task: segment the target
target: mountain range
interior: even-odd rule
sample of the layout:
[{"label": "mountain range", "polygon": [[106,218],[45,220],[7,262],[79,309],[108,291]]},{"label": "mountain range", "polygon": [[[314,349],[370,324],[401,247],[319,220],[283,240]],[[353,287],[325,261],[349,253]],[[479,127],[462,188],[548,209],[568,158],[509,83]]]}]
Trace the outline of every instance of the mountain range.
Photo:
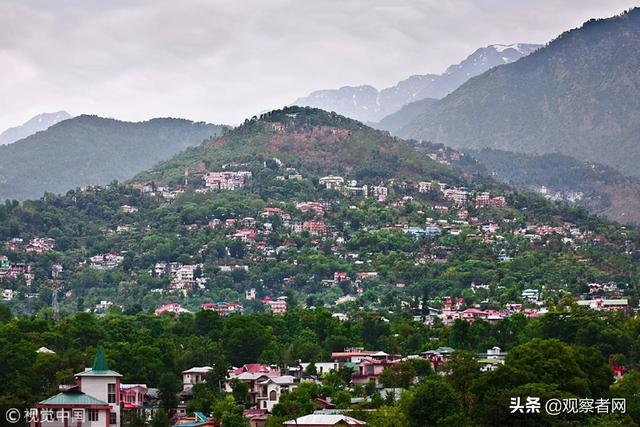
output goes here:
[{"label": "mountain range", "polygon": [[515,61],[541,47],[540,45],[519,43],[507,45],[496,44],[484,47],[478,49],[460,63],[449,66],[443,74],[414,75],[391,87],[379,90],[370,85],[354,86],[345,86],[338,89],[318,90],[305,97],[298,98],[293,104],[297,105],[314,107],[329,111],[334,111],[339,114],[365,122],[377,122],[386,116],[395,112],[407,104],[427,98],[442,98],[454,90],[470,78],[483,73],[493,67]]},{"label": "mountain range", "polygon": [[0,134],[0,145],[9,144],[34,134],[37,132],[45,130],[51,126],[64,120],[70,119],[72,116],[68,113],[64,111],[59,111],[52,113],[46,113],[40,114],[32,118],[23,124],[19,126],[8,128]]},{"label": "mountain range", "polygon": [[479,76],[472,78],[448,96],[429,106],[398,133],[402,137],[428,140],[459,148],[488,148],[537,154],[558,152],[584,161],[599,162],[610,166],[627,175],[640,176],[637,165],[640,160],[640,71],[640,9],[636,8],[621,15],[606,19],[590,20],[581,27],[564,33],[544,47],[513,63],[496,67]]},{"label": "mountain range", "polygon": [[196,145],[222,131],[221,126],[204,123],[197,123],[181,119],[161,118],[135,123],[86,115],[82,115],[61,122],[21,140],[8,145],[0,146],[0,199],[15,199],[19,200],[38,198],[45,192],[62,193],[80,186],[107,184],[114,180],[125,180],[190,146]]}]

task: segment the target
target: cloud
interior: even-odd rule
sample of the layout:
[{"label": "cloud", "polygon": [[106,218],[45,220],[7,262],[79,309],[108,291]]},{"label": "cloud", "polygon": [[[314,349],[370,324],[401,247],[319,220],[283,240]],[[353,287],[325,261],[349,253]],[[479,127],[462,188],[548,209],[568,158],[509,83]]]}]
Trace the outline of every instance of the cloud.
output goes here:
[{"label": "cloud", "polygon": [[0,88],[0,129],[17,124],[40,112],[66,109],[74,114],[91,113],[137,121],[156,116],[177,116],[214,122],[236,123],[258,112],[282,106],[311,91],[351,84],[371,84],[383,88],[413,74],[438,73],[479,47],[490,43],[545,42],[590,18],[611,16],[634,4],[623,0],[542,0],[535,2],[500,0],[414,0],[325,0],[317,3],[292,0],[217,0],[99,1],[71,0],[62,2],[22,1],[0,3],[0,66],[3,70]]}]

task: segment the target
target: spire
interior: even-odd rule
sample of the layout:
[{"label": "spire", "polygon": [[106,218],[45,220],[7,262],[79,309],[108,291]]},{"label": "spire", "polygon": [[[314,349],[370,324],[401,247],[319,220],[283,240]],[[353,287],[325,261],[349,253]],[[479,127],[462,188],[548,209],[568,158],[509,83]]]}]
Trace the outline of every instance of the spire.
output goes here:
[{"label": "spire", "polygon": [[97,371],[107,371],[109,370],[102,345],[98,345],[96,349],[96,351],[95,358],[93,363],[92,370]]}]

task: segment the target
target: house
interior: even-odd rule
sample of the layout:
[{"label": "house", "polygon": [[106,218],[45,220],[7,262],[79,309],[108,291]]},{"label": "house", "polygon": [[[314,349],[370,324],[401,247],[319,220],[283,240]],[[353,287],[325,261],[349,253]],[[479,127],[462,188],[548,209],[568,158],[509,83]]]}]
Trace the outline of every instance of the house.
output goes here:
[{"label": "house", "polygon": [[[318,376],[321,376],[326,373],[339,370],[339,363],[335,362],[316,362],[312,364],[315,366]],[[304,362],[299,364],[304,372],[311,363],[307,362]]]},{"label": "house", "polygon": [[261,214],[260,216],[264,219],[274,216],[280,217],[283,221],[286,220],[290,220],[291,218],[292,217],[281,208],[277,207],[267,207]]},{"label": "house", "polygon": [[112,269],[122,264],[125,257],[111,253],[106,253],[93,256],[90,258],[91,266],[92,268],[101,269]]},{"label": "house", "polygon": [[223,171],[219,172],[209,172],[203,176],[203,180],[206,187],[210,190],[234,190],[245,187],[246,181],[253,175],[250,171],[240,171],[236,172],[230,171]]},{"label": "house", "polygon": [[375,355],[380,356],[380,352],[372,354],[370,358],[364,358],[357,364],[356,371],[352,374],[351,381],[352,385],[366,385],[372,382],[378,383],[379,375],[388,367],[398,362],[390,359],[386,353],[384,353],[385,358],[374,358]]},{"label": "house", "polygon": [[485,353],[477,353],[478,361],[481,365],[481,370],[484,372],[492,371],[498,368],[498,366],[504,364],[507,353],[502,351],[500,347],[494,346]]},{"label": "house", "polygon": [[452,200],[455,204],[459,205],[463,205],[467,203],[467,198],[468,192],[463,189],[455,188],[451,188],[453,189],[448,189],[444,190],[443,194],[446,199]]},{"label": "house", "polygon": [[332,360],[337,363],[341,366],[348,363],[352,364],[356,364],[365,358],[370,356],[376,352],[364,350],[364,348],[358,347],[351,347],[346,349],[342,352],[333,352],[331,356]]},{"label": "house", "polygon": [[539,299],[539,291],[534,289],[525,289],[521,294],[523,300],[529,302],[537,302]]},{"label": "house", "polygon": [[166,304],[160,307],[155,310],[155,315],[160,315],[164,313],[171,313],[177,316],[180,314],[188,313],[192,313],[190,311],[183,308],[182,308],[180,304],[176,303],[169,303],[171,304]]},{"label": "house", "polygon": [[590,300],[580,300],[576,303],[581,306],[585,306],[597,311],[620,311],[624,312],[628,311],[629,306],[627,299],[594,299]]},{"label": "house", "polygon": [[263,299],[263,303],[266,304],[270,311],[275,315],[281,315],[285,313],[287,309],[287,298],[284,296],[280,296],[275,301],[268,298]]},{"label": "house", "polygon": [[385,186],[372,186],[371,189],[371,196],[375,198],[378,202],[385,202],[388,196],[388,188]]},{"label": "house", "polygon": [[55,240],[52,238],[33,238],[29,243],[26,248],[26,252],[41,254],[42,253],[53,250],[55,246]]},{"label": "house", "polygon": [[[120,374],[108,368],[103,348],[98,346],[92,367],[75,375],[76,384],[53,396],[38,403],[33,407],[39,421],[48,420],[53,421],[57,419],[62,424],[60,418],[66,419],[63,425],[69,425],[67,420],[76,421],[82,421],[82,426],[93,427],[102,427],[106,426],[121,427]],[[31,427],[48,423],[37,423],[34,418],[30,423]]]},{"label": "house", "polygon": [[205,303],[200,306],[204,310],[208,310],[217,312],[221,316],[228,316],[235,313],[243,313],[243,306],[238,303],[228,303],[220,302],[218,303]]},{"label": "house", "polygon": [[327,189],[340,190],[343,186],[345,181],[343,177],[330,175],[330,176],[323,177],[319,179],[319,184],[323,186]]},{"label": "house", "polygon": [[251,240],[255,240],[257,234],[256,230],[250,229],[238,229],[235,234],[232,235],[232,237],[237,238],[244,242],[250,241]]},{"label": "house", "polygon": [[421,353],[420,356],[422,358],[430,361],[432,365],[434,370],[437,370],[439,366],[444,365],[455,351],[452,347],[440,347],[439,348]]},{"label": "house", "polygon": [[365,422],[342,414],[310,414],[291,420],[283,422],[283,426],[288,427],[302,426],[311,427],[330,427],[353,426],[363,426],[367,424]]},{"label": "house", "polygon": [[488,316],[488,314],[486,311],[480,310],[474,308],[470,308],[461,312],[460,315],[461,319],[470,322],[480,319],[486,320]]},{"label": "house", "polygon": [[340,271],[336,271],[335,273],[334,271],[334,276],[333,280],[336,282],[343,282],[348,281],[350,280],[349,276],[347,272]]},{"label": "house", "polygon": [[123,407],[127,409],[137,409],[141,408],[145,402],[148,391],[146,384],[120,384],[120,401],[123,403]]},{"label": "house", "polygon": [[13,300],[15,292],[11,289],[4,289],[2,293],[2,300],[5,301],[9,301]]},{"label": "house", "polygon": [[[279,368],[261,364],[246,364],[241,367],[232,369],[228,371],[227,379],[225,382],[225,389],[228,393],[232,391],[232,384],[234,380],[241,381],[248,385],[248,397],[249,403],[256,405],[261,405],[259,409],[266,409],[269,403],[264,403],[266,393],[268,389],[266,381],[270,378],[277,378],[282,376]],[[285,379],[284,382],[289,381]]]},{"label": "house", "polygon": [[324,221],[304,221],[302,225],[302,229],[308,231],[312,235],[316,236],[325,234],[326,228]]},{"label": "house", "polygon": [[243,416],[248,422],[250,427],[264,427],[266,423],[268,416],[269,416],[266,410],[262,409],[245,409],[243,412]]},{"label": "house", "polygon": [[320,202],[301,202],[296,204],[295,208],[303,213],[312,212],[318,217],[324,216],[325,210],[325,206]]},{"label": "house", "polygon": [[260,409],[265,409],[270,412],[271,412],[274,406],[279,403],[280,396],[284,393],[294,390],[297,386],[298,382],[296,378],[290,375],[282,375],[284,376],[272,377],[268,377],[257,382],[260,389],[260,392],[256,398],[256,401]]},{"label": "house", "polygon": [[255,288],[251,288],[251,289],[245,291],[245,299],[248,300],[252,300],[256,299],[256,290]]},{"label": "house", "polygon": [[208,417],[204,414],[200,412],[195,412],[193,417],[189,417],[185,416],[181,418],[176,422],[175,427],[214,427],[216,424],[214,419]]},{"label": "house", "polygon": [[418,186],[417,186],[419,194],[420,193],[426,193],[432,190],[433,185],[432,182],[428,181],[421,181],[423,182],[418,182]]},{"label": "house", "polygon": [[205,366],[203,367],[194,367],[189,369],[182,372],[183,382],[183,392],[190,392],[194,385],[204,383],[206,374],[212,370],[213,368],[209,366]]}]

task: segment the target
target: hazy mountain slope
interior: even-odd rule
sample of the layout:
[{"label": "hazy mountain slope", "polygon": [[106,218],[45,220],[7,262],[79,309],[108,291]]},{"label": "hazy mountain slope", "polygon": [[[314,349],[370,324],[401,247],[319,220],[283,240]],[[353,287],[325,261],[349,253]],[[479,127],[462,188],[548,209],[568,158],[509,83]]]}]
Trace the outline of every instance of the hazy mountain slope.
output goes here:
[{"label": "hazy mountain slope", "polygon": [[186,148],[197,144],[221,131],[220,126],[177,119],[165,118],[136,123],[125,122],[93,116],[80,116],[59,123],[43,131],[12,144],[0,147],[0,199],[15,199],[40,198],[44,192],[61,193],[80,186],[95,184],[106,184],[113,180],[124,180],[162,160],[166,159]]},{"label": "hazy mountain slope", "polygon": [[493,176],[514,186],[540,192],[550,199],[584,206],[594,213],[602,215],[623,223],[640,223],[640,180],[624,176],[610,167],[595,163],[581,161],[565,155],[556,154],[533,155],[490,149],[466,151],[488,169]]},{"label": "hazy mountain slope", "polygon": [[393,86],[379,91],[370,85],[356,86],[346,86],[339,89],[319,90],[296,100],[294,105],[309,106],[335,112],[364,122],[376,122],[384,117],[397,111],[404,106],[412,102],[426,98],[442,98],[454,90],[471,77],[478,75],[497,65],[509,63],[529,54],[540,47],[540,45],[528,44],[501,45],[497,44],[480,48],[458,64],[452,65],[442,74],[414,75]]},{"label": "hazy mountain slope", "polygon": [[70,114],[64,111],[57,112],[40,114],[32,118],[23,124],[19,126],[9,128],[0,134],[0,145],[9,144],[46,129],[55,124],[72,117]]},{"label": "hazy mountain slope", "polygon": [[384,130],[394,133],[405,126],[424,111],[427,107],[434,104],[438,100],[433,98],[426,98],[421,100],[410,103],[406,105],[396,112],[389,115],[384,118],[379,122],[373,123],[367,123],[371,126],[377,129]]},{"label": "hazy mountain slope", "polygon": [[626,14],[604,20],[591,20],[581,28],[564,33],[547,46],[514,63],[494,68],[486,73],[470,80],[448,96],[430,107],[398,133],[402,136],[435,141],[460,148],[492,148],[533,153],[558,152],[574,156],[582,160],[595,161],[612,166],[628,175],[640,175],[637,165],[640,160],[640,54],[640,8]]}]

